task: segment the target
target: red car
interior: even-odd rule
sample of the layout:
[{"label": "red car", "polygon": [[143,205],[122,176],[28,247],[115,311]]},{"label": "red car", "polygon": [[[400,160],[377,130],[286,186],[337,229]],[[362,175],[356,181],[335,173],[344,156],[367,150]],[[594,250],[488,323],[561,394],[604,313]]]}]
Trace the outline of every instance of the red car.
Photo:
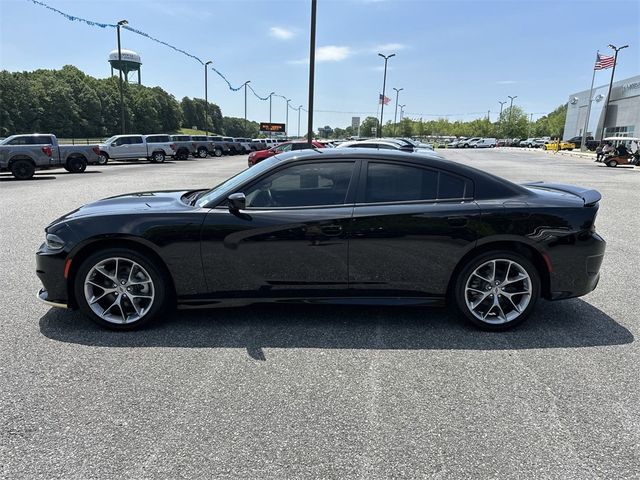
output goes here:
[{"label": "red car", "polygon": [[[280,153],[295,150],[301,150],[309,148],[307,142],[303,141],[297,141],[295,142],[286,142],[266,150],[264,150],[253,152],[248,156],[248,166],[250,167],[265,159]],[[324,148],[323,144],[316,141],[312,141],[313,148]]]}]

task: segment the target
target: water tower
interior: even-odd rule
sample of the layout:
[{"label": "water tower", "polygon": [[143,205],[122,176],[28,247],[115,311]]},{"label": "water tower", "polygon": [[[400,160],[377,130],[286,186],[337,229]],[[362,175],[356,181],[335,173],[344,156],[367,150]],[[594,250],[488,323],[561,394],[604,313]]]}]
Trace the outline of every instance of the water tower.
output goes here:
[{"label": "water tower", "polygon": [[129,72],[137,72],[138,84],[141,84],[140,68],[142,64],[140,55],[133,51],[124,49],[121,49],[121,62],[119,59],[118,51],[117,49],[110,52],[108,60],[111,66],[111,75],[113,76],[114,70],[120,70],[124,75],[125,81],[129,83]]}]

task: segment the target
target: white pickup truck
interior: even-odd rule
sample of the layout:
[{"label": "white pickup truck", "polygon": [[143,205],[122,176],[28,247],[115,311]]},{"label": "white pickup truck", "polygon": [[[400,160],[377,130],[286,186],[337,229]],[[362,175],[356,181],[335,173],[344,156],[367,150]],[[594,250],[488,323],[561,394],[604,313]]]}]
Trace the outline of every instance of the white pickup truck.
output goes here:
[{"label": "white pickup truck", "polygon": [[69,173],[80,173],[84,172],[88,164],[99,164],[99,150],[97,145],[59,145],[57,138],[54,134],[36,134],[17,134],[6,138],[0,142],[0,171],[10,170],[14,177],[20,180],[26,180],[32,178],[36,169],[45,169],[55,167],[64,167]]},{"label": "white pickup truck", "polygon": [[116,135],[108,139],[103,143],[99,145],[100,153],[100,164],[105,165],[110,159],[119,160],[131,160],[145,158],[152,163],[163,163],[167,156],[172,157],[177,154],[175,143],[171,141],[169,135]]}]

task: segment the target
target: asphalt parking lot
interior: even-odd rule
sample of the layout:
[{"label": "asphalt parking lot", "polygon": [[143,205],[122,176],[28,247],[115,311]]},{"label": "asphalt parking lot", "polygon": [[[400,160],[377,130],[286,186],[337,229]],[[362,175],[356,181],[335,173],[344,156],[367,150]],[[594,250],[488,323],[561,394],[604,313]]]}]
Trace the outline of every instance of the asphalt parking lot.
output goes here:
[{"label": "asphalt parking lot", "polygon": [[55,170],[38,173],[33,181],[20,182],[0,173],[1,231],[0,268],[4,282],[0,314],[0,478],[280,478],[556,478],[561,479],[640,478],[640,314],[639,276],[640,268],[640,168],[607,168],[586,159],[544,152],[495,149],[439,151],[447,158],[482,168],[515,181],[536,180],[558,181],[597,188],[603,195],[596,228],[608,242],[600,286],[584,298],[552,303],[542,301],[533,316],[521,327],[505,333],[481,333],[443,309],[359,307],[265,306],[178,312],[169,319],[139,332],[115,333],[99,329],[77,313],[49,308],[34,299],[40,283],[34,272],[34,256],[48,222],[88,201],[130,191],[211,186],[246,166],[246,156],[170,162],[92,166],[81,176]]}]

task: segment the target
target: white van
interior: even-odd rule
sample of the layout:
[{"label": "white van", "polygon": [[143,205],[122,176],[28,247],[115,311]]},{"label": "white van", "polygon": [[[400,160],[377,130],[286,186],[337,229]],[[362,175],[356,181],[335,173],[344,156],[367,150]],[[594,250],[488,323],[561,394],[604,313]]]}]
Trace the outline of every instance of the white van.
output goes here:
[{"label": "white van", "polygon": [[495,138],[483,138],[479,140],[472,146],[475,148],[495,148],[497,145],[497,139]]}]

